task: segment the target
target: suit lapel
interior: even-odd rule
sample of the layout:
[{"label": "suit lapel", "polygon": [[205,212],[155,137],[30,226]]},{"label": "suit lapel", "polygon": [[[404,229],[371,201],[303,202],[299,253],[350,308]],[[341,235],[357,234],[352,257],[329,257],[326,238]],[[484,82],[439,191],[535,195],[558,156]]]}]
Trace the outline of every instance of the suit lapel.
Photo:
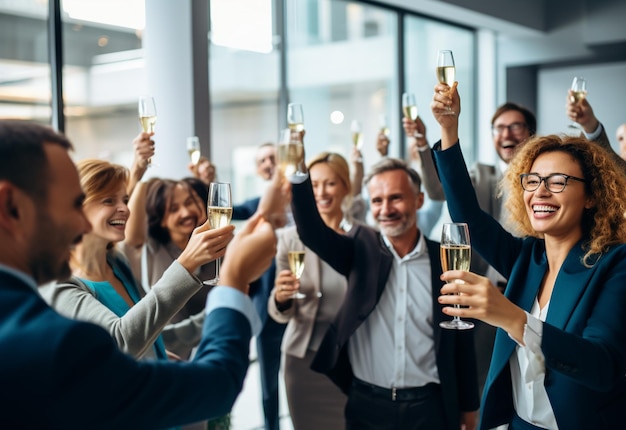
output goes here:
[{"label": "suit lapel", "polygon": [[[547,261],[543,241],[536,241],[533,245],[530,254],[527,265],[523,264],[516,264],[512,271],[510,279],[515,280],[504,293],[506,297],[525,311],[530,312],[538,293],[539,288],[547,270]],[[496,376],[507,364],[516,344],[503,330],[498,330],[496,336],[492,358],[492,366],[495,373]],[[519,261],[525,261],[522,257]],[[490,369],[490,375],[493,371]]]},{"label": "suit lapel", "polygon": [[558,328],[563,329],[565,328],[570,318],[572,313],[585,290],[594,271],[585,267],[581,263],[581,259],[584,255],[584,250],[579,242],[569,253],[561,268],[556,280],[550,301],[546,322],[551,324]]}]

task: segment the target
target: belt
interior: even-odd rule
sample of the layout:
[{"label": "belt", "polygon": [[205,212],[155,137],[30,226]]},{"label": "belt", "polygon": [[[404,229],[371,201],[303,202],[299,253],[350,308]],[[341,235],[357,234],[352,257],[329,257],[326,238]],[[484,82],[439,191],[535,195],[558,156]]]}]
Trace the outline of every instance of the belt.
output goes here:
[{"label": "belt", "polygon": [[371,384],[356,378],[353,378],[352,387],[360,392],[393,401],[412,401],[422,399],[432,395],[439,389],[439,384],[433,383],[429,383],[421,387],[403,388],[385,388]]}]

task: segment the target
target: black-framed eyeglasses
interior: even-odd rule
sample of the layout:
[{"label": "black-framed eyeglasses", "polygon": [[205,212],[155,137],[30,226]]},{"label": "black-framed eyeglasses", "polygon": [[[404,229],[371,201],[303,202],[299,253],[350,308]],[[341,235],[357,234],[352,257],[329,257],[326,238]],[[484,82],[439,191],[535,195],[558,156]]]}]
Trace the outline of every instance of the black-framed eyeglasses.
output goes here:
[{"label": "black-framed eyeglasses", "polygon": [[564,174],[552,174],[544,177],[533,173],[520,174],[521,187],[526,191],[531,192],[537,190],[543,181],[547,190],[553,193],[559,193],[563,192],[567,185],[569,180],[572,179],[584,183],[588,182],[584,179]]},{"label": "black-framed eyeglasses", "polygon": [[498,125],[492,127],[492,132],[494,136],[502,134],[505,130],[509,130],[509,132],[515,133],[519,133],[527,128],[527,124],[522,122],[516,122],[509,125]]}]

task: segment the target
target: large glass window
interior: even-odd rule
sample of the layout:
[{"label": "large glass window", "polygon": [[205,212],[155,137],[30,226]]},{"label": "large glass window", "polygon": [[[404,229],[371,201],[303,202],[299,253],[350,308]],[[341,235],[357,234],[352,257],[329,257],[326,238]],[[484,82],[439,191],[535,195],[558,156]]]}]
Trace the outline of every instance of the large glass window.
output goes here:
[{"label": "large glass window", "polygon": [[287,81],[290,101],[303,104],[306,130],[305,146],[309,158],[322,151],[331,150],[349,156],[352,144],[351,123],[356,120],[361,123],[363,145],[361,149],[366,165],[371,164],[379,159],[375,146],[376,137],[381,127],[381,117],[385,117],[391,126],[392,135],[398,135],[400,116],[395,110],[397,89],[396,56],[397,47],[396,34],[397,28],[395,14],[387,10],[352,2],[324,0],[296,0],[287,4]]},{"label": "large glass window", "polygon": [[211,26],[210,62],[209,66],[211,103],[211,159],[216,164],[218,179],[232,182],[233,200],[237,202],[261,194],[261,184],[256,176],[255,159],[257,147],[264,142],[276,142],[278,135],[278,102],[281,76],[279,46],[276,42],[275,10],[271,0],[242,0],[235,2],[228,0],[212,0],[210,4]]},{"label": "large glass window", "polygon": [[475,48],[474,35],[472,31],[420,17],[407,17],[405,21],[405,60],[406,90],[416,94],[420,117],[424,122],[427,128],[427,137],[431,145],[440,139],[439,126],[430,111],[430,103],[437,80],[436,76],[437,54],[439,50],[448,49],[453,51],[456,68],[456,79],[459,83],[458,89],[462,102],[462,113],[459,119],[459,136],[467,162],[471,164],[475,159],[474,146],[475,131],[474,127],[475,79],[474,73],[475,68]]},{"label": "large glass window", "polygon": [[[95,157],[130,166],[133,154],[131,142],[140,130],[137,114],[137,87],[145,78],[144,62],[141,39],[142,30],[145,24],[144,2],[140,0],[99,0],[87,2],[79,0],[63,0],[63,30],[64,52],[63,83],[66,122],[66,133],[75,145],[77,159]],[[124,13],[119,12],[123,6]]]},{"label": "large glass window", "polygon": [[46,1],[28,0],[15,1],[7,0],[0,0],[0,118],[17,118],[26,119],[48,124],[51,116],[50,103],[51,93],[47,30],[48,7]]}]

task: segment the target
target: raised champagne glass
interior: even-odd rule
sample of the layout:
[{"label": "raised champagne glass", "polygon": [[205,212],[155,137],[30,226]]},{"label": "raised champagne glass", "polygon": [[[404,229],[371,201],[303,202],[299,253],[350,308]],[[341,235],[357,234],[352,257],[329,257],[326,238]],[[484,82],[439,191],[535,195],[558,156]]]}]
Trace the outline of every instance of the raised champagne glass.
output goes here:
[{"label": "raised champagne glass", "polygon": [[[291,272],[293,273],[296,279],[300,280],[302,274],[304,269],[305,260],[305,252],[298,250],[290,250],[288,253],[288,260]],[[297,291],[290,297],[296,299],[303,299],[307,296],[299,291]]]},{"label": "raised champagne glass", "polygon": [[358,149],[360,149],[362,144],[362,129],[360,121],[356,120],[352,120],[351,125],[352,142],[354,146]]},{"label": "raised champagne glass", "polygon": [[[414,93],[406,92],[402,96],[402,105],[403,115],[407,118],[414,122],[416,121],[419,115],[416,100]],[[416,131],[414,137],[420,138],[423,137],[423,134]]]},{"label": "raised champagne glass", "polygon": [[[232,200],[230,183],[216,182],[212,182],[209,186],[209,191],[207,207],[207,215],[211,229],[221,228],[229,225],[232,217]],[[219,279],[220,259],[215,260],[216,265],[215,278],[204,282],[209,285],[218,285]]]},{"label": "raised champagne glass", "polygon": [[187,138],[186,144],[186,148],[192,164],[197,165],[200,159],[201,153],[199,138],[196,136],[192,136]]},{"label": "raised champagne glass", "polygon": [[289,103],[287,110],[287,120],[288,128],[294,131],[298,132],[302,132],[304,129],[304,119],[303,108],[302,104],[296,103]]},{"label": "raised champagne glass", "polygon": [[[138,105],[138,110],[139,120],[143,131],[147,133],[154,133],[157,117],[156,106],[155,101],[153,97],[148,95],[144,95],[139,98]],[[148,167],[152,166],[152,159],[148,159]]]},{"label": "raised champagne glass", "polygon": [[[442,271],[457,270],[469,271],[471,258],[471,247],[468,227],[466,223],[444,223],[442,230],[442,234],[440,248]],[[461,320],[459,316],[454,316],[452,320],[439,322],[441,327],[447,329],[465,330],[473,328],[474,324],[470,322]],[[454,282],[462,283],[464,281],[456,280]],[[454,305],[455,308],[460,308],[460,305]]]},{"label": "raised champagne glass", "polygon": [[[570,102],[573,104],[579,104],[584,99],[585,99],[587,94],[586,79],[578,76],[574,77],[570,88],[572,93],[570,97]],[[569,126],[571,128],[579,129],[581,128],[579,124],[573,121]]]},{"label": "raised champagne glass", "polygon": [[[440,83],[448,85],[450,88],[454,84],[456,76],[455,75],[455,64],[453,55],[452,51],[448,50],[440,50],[438,53],[436,74],[437,78]],[[446,110],[445,114],[451,115],[455,115],[455,113],[449,105]]]}]

